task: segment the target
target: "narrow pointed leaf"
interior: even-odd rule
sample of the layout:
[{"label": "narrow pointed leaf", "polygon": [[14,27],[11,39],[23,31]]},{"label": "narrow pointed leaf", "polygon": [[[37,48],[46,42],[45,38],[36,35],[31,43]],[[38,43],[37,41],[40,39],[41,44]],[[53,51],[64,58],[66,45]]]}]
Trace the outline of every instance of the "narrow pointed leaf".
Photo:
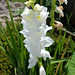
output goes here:
[{"label": "narrow pointed leaf", "polygon": [[4,32],[3,28],[1,26],[0,30],[1,28],[1,31],[6,39],[7,42],[9,47],[12,49],[13,49],[13,47],[7,37],[5,33]]},{"label": "narrow pointed leaf", "polygon": [[12,64],[16,67],[18,66],[15,64],[17,64],[14,59],[10,52],[5,49],[4,48],[0,46],[0,49],[3,50],[3,51],[8,57]]},{"label": "narrow pointed leaf", "polygon": [[67,58],[63,59],[54,59],[50,60],[51,65],[52,64],[61,62],[69,60],[71,58]]}]

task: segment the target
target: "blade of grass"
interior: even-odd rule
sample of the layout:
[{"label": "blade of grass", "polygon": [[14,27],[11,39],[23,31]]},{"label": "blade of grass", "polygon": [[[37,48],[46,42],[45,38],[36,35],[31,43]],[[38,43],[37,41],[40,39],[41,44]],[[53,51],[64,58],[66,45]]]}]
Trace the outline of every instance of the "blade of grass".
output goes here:
[{"label": "blade of grass", "polygon": [[58,75],[62,75],[63,63],[62,61],[58,70]]},{"label": "blade of grass", "polygon": [[17,50],[16,40],[14,39],[10,28],[7,20],[6,21],[7,27],[11,40],[14,50],[16,57],[17,61],[18,60],[19,50]]},{"label": "blade of grass", "polygon": [[[18,50],[20,50],[21,46],[21,40],[20,36],[21,37],[20,33],[19,34],[19,38],[18,36],[17,39]],[[17,31],[20,32],[20,25],[18,22],[18,28],[19,30]],[[16,35],[17,35],[17,34],[16,33]]]},{"label": "blade of grass", "polygon": [[21,58],[20,56],[22,55],[20,53],[19,58],[17,61],[18,63],[18,73],[22,73],[22,69]]},{"label": "blade of grass", "polygon": [[[14,22],[12,13],[9,5],[9,1],[7,0],[6,0],[9,11],[11,20],[12,26],[14,33],[15,34],[16,34],[17,41],[16,42],[18,46],[18,51],[20,47],[20,36],[16,26]],[[14,35],[14,37],[15,37],[15,36]]]},{"label": "blade of grass", "polygon": [[8,39],[8,38],[4,32],[3,28],[1,26],[1,31],[3,34],[7,42],[9,49],[9,53],[10,51],[12,55],[15,61],[16,61],[16,59],[15,55],[16,55],[14,51],[15,51],[13,47]]},{"label": "blade of grass", "polygon": [[17,75],[17,71],[15,67],[14,70],[15,68],[15,75]]},{"label": "blade of grass", "polygon": [[24,56],[23,58],[23,71],[24,75],[26,75],[28,70],[27,71],[26,63],[27,59],[26,61]]},{"label": "blade of grass", "polygon": [[71,58],[66,58],[62,59],[54,59],[50,60],[50,64],[52,64],[65,61],[69,60]]},{"label": "blade of grass", "polygon": [[59,47],[61,39],[62,38],[60,38],[57,45],[55,49],[56,49],[54,54],[54,58],[58,57],[57,56],[57,54]]},{"label": "blade of grass", "polygon": [[12,51],[14,49],[7,37],[5,33],[4,32],[3,28],[1,27],[0,29],[6,39],[6,40],[8,44],[8,45],[11,49]]},{"label": "blade of grass", "polygon": [[66,34],[66,31],[64,34],[63,39],[61,39],[61,31],[59,29],[60,38],[56,47],[55,53],[54,54],[54,58],[58,57],[56,56],[59,49],[59,54],[60,54],[63,48],[65,38]]},{"label": "blade of grass", "polygon": [[29,73],[27,69],[28,65],[28,61],[27,56],[26,48],[24,48],[24,53],[23,64],[24,62],[23,67],[23,71],[25,75],[27,74],[30,75],[27,73]]},{"label": "blade of grass", "polygon": [[14,23],[13,17],[11,11],[9,4],[9,2],[10,1],[6,0],[9,11],[11,20],[12,25],[12,29],[13,27],[15,33],[15,30],[18,35],[18,32],[15,24]]},{"label": "blade of grass", "polygon": [[71,49],[73,53],[75,51],[74,49],[75,45],[74,47],[74,43],[72,39],[71,37]]},{"label": "blade of grass", "polygon": [[[26,57],[26,48],[24,48],[23,37],[22,33],[21,35],[21,62],[24,74],[26,75],[26,68],[27,70],[26,65],[26,60],[27,62]],[[24,53],[25,53],[25,54],[24,55]]]},{"label": "blade of grass", "polygon": [[23,38],[22,33],[21,36],[21,57],[22,69],[23,67],[23,63],[24,53],[24,49]]},{"label": "blade of grass", "polygon": [[12,64],[16,67],[17,67],[16,63],[13,57],[10,52],[5,49],[4,48],[0,46],[0,49],[3,50],[3,51],[8,57]]},{"label": "blade of grass", "polygon": [[60,44],[61,40],[61,27],[59,30],[60,41],[58,46],[60,47],[58,48],[60,53],[61,51],[61,42]]},{"label": "blade of grass", "polygon": [[[63,58],[67,48],[70,41],[70,39],[69,39],[65,48],[63,54],[62,52],[61,60]],[[58,70],[60,66],[61,62],[58,64],[58,66],[56,70],[55,75],[57,75]]]},{"label": "blade of grass", "polygon": [[15,34],[16,32],[17,36],[16,35],[18,42],[17,40],[18,43],[16,44],[19,44],[20,36],[16,26],[13,19],[13,14],[12,16],[11,10],[9,5],[9,1],[7,0],[7,2],[6,0],[9,11],[11,20],[12,26],[14,33]]},{"label": "blade of grass", "polygon": [[64,42],[66,34],[66,32],[65,32],[62,40],[61,41],[59,53],[60,54],[63,49],[63,46],[65,42]]}]

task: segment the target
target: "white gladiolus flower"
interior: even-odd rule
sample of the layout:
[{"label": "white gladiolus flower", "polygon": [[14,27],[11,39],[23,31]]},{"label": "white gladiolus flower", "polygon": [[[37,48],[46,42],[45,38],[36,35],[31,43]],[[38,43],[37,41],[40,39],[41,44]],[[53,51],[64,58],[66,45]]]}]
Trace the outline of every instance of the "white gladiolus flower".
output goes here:
[{"label": "white gladiolus flower", "polygon": [[43,57],[45,61],[47,57],[50,58],[51,58],[50,53],[44,49],[46,48],[44,47],[50,47],[48,46],[52,45],[53,41],[50,37],[46,36],[46,33],[47,31],[52,29],[52,27],[50,27],[47,25],[46,24],[46,20],[48,16],[49,13],[47,12],[47,8],[43,6],[41,6],[38,4],[36,4],[33,9],[33,10],[26,7],[25,8],[24,12],[20,15],[23,17],[21,24],[22,22],[23,26],[23,30],[19,32],[23,34],[26,39],[23,41],[25,44],[25,46],[30,54],[29,64],[28,68],[31,68],[36,65],[36,64],[38,60],[38,58],[39,58]]},{"label": "white gladiolus flower", "polygon": [[67,5],[68,1],[66,0],[58,0],[60,4],[60,5],[64,3]]},{"label": "white gladiolus flower", "polygon": [[40,73],[40,75],[46,75],[46,73],[43,66],[41,66],[39,71]]}]

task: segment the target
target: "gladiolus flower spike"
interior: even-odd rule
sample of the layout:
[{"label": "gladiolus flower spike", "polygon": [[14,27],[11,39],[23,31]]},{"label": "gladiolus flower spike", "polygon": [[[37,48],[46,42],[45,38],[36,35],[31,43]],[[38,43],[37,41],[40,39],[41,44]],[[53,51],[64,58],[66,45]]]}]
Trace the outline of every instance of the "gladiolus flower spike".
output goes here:
[{"label": "gladiolus flower spike", "polygon": [[46,48],[44,47],[48,47],[53,44],[54,41],[48,36],[46,36],[46,33],[47,31],[52,29],[52,27],[50,27],[47,25],[46,24],[46,20],[48,16],[49,12],[47,12],[47,8],[43,6],[41,6],[38,4],[36,4],[33,9],[28,9],[30,8],[25,7],[24,12],[21,14],[22,18],[23,18],[21,23],[23,24],[23,30],[19,32],[23,34],[26,39],[23,41],[25,44],[25,46],[30,54],[29,64],[28,68],[31,68],[36,65],[36,64],[38,60],[38,58],[39,58],[43,57],[45,61],[47,57],[50,58],[51,58],[50,53],[44,49]]}]

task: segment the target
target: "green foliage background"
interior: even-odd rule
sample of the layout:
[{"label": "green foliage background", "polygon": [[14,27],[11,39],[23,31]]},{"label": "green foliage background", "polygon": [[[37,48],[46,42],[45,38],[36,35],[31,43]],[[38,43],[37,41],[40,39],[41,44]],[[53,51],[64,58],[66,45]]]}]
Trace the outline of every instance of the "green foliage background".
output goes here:
[{"label": "green foliage background", "polygon": [[[4,52],[0,49],[0,75],[14,75],[14,69],[11,63]],[[2,33],[0,31],[0,46],[2,46],[6,49],[9,50],[6,40]],[[10,40],[10,38],[8,34],[7,29],[5,29],[3,30],[7,33],[6,34]]]}]

